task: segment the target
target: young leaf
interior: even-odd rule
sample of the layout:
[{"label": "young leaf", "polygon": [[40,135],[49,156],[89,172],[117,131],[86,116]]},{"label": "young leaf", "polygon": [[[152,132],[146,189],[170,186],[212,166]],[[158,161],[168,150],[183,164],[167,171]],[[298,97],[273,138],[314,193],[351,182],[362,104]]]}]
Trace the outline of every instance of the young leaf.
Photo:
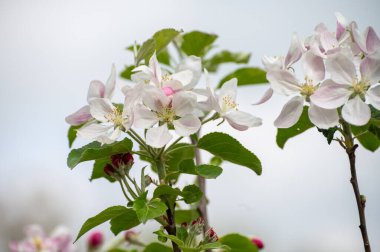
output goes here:
[{"label": "young leaf", "polygon": [[82,226],[79,232],[75,241],[75,242],[84,234],[93,228],[111,219],[121,215],[122,214],[127,210],[127,208],[123,206],[114,206],[108,208],[101,212],[97,215],[93,217],[88,219]]},{"label": "young leaf", "polygon": [[125,78],[123,79],[131,80],[132,70],[136,67],[133,65],[129,66],[126,66],[125,70],[122,73],[121,71],[120,77]]},{"label": "young leaf", "polygon": [[199,246],[200,251],[201,250],[218,249],[223,249],[225,251],[230,251],[231,249],[230,247],[219,242],[213,242],[215,243],[210,243]]},{"label": "young leaf", "polygon": [[140,222],[137,216],[135,211],[132,209],[125,209],[124,212],[116,217],[112,218],[110,222],[111,226],[111,230],[114,235],[116,235],[125,230],[127,230],[132,228],[140,224]]},{"label": "young leaf", "polygon": [[315,126],[311,123],[311,122],[308,115],[308,107],[304,105],[303,111],[300,117],[300,118],[296,124],[289,128],[282,128],[277,130],[276,142],[278,146],[283,150],[284,146],[288,139],[289,139],[300,134],[313,127]]},{"label": "young leaf", "polygon": [[175,214],[176,216],[175,220],[177,224],[181,224],[185,222],[188,223],[196,219],[200,216],[198,211],[194,209],[190,210],[176,210]]},{"label": "young leaf", "polygon": [[235,53],[225,50],[224,50],[215,54],[210,58],[204,61],[203,63],[203,67],[207,69],[210,72],[216,72],[221,64],[227,63],[231,63],[244,64],[248,63],[251,55],[250,53],[246,53],[240,52]]},{"label": "young leaf", "polygon": [[230,234],[220,238],[218,242],[222,244],[226,245],[230,248],[229,252],[258,252],[258,249],[248,238],[238,234]]},{"label": "young leaf", "polygon": [[224,160],[246,167],[252,170],[257,174],[260,175],[262,171],[261,163],[259,159],[250,151],[243,146],[235,139],[227,134],[219,132],[214,132],[206,135],[201,138],[198,143],[198,148],[205,150],[216,156],[220,157]]},{"label": "young leaf", "polygon": [[181,48],[183,52],[190,56],[190,55],[194,55],[200,57],[204,56],[208,51],[211,47],[212,43],[217,39],[217,35],[213,34],[210,34],[198,31],[194,31],[187,33],[182,36],[183,41],[181,45]]},{"label": "young leaf", "polygon": [[138,51],[137,55],[136,56],[136,66],[138,65],[140,61],[144,59],[148,62],[150,57],[153,55],[156,49],[156,41],[152,38],[147,40],[146,40],[142,45]]},{"label": "young leaf", "polygon": [[195,167],[197,174],[207,179],[214,179],[218,177],[222,172],[223,170],[221,167],[212,165],[200,165]]},{"label": "young leaf", "polygon": [[177,245],[182,246],[184,245],[184,242],[182,241],[177,237],[173,235],[169,235],[165,233],[164,232],[161,228],[160,230],[154,232],[154,234],[157,234],[159,236],[165,237],[176,243]]},{"label": "young leaf", "polygon": [[156,218],[157,217],[164,215],[167,209],[166,205],[159,199],[155,198],[149,201],[147,199],[147,192],[146,192],[140,196],[135,200],[133,204],[133,208],[136,212],[138,218],[142,223],[146,223],[147,220]]},{"label": "young leaf", "polygon": [[159,185],[155,190],[153,196],[155,198],[159,198],[165,201],[169,202],[170,206],[174,206],[174,204],[177,198],[181,193],[181,191],[177,188],[172,188],[171,186],[165,185]]},{"label": "young leaf", "polygon": [[70,126],[68,131],[68,135],[67,135],[69,143],[69,148],[71,148],[77,136],[76,131],[83,125],[79,125],[77,126]]},{"label": "young leaf", "polygon": [[268,82],[266,78],[266,72],[263,70],[259,68],[251,67],[247,67],[245,68],[241,68],[231,73],[226,76],[219,82],[218,87],[219,88],[227,81],[233,78],[237,78],[238,80],[238,85],[241,86],[246,85],[259,84],[268,83]]},{"label": "young leaf", "polygon": [[194,203],[200,200],[203,194],[203,193],[199,188],[198,186],[194,185],[188,185],[187,187],[186,185],[182,191],[181,195],[184,199],[184,201],[188,204]]},{"label": "young leaf", "polygon": [[[377,127],[376,126],[371,124],[371,120],[370,123],[366,125],[362,126],[351,126],[352,132],[362,146],[366,149],[373,152],[377,150],[379,148],[380,144],[380,140],[377,138],[376,133],[373,127]],[[371,125],[372,127],[372,132],[370,129]]]},{"label": "young leaf", "polygon": [[132,145],[133,145],[132,141],[126,138],[124,140],[110,144],[106,144],[102,145],[98,142],[95,141],[82,147],[78,149],[74,149],[70,152],[68,156],[67,163],[68,167],[73,168],[78,164],[85,161],[94,160],[103,158],[108,157],[115,154],[129,152],[132,150]]},{"label": "young leaf", "polygon": [[169,153],[165,160],[165,166],[167,170],[171,172],[175,171],[179,171],[181,161],[185,160],[186,159],[193,159],[195,155],[195,153],[194,146],[184,143],[179,143],[174,146],[174,150]]},{"label": "young leaf", "polygon": [[338,128],[335,126],[336,127],[332,127],[328,129],[323,129],[317,128],[319,132],[321,132],[326,138],[329,145],[330,145],[334,137],[334,135]]},{"label": "young leaf", "polygon": [[159,243],[152,243],[145,247],[146,248],[142,251],[145,252],[171,252],[173,251],[172,248],[171,248]]}]

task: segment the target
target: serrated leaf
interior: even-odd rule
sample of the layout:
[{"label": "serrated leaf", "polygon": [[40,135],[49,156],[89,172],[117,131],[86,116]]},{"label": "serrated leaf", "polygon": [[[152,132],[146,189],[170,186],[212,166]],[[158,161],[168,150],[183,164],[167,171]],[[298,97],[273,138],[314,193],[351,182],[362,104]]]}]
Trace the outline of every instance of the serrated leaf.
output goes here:
[{"label": "serrated leaf", "polygon": [[184,52],[188,55],[194,55],[200,57],[204,56],[208,51],[213,43],[217,38],[217,35],[213,34],[206,33],[199,31],[193,31],[183,35],[182,38],[183,40],[181,46],[182,51]]},{"label": "serrated leaf", "polygon": [[266,78],[266,72],[263,70],[259,68],[253,67],[244,67],[246,68],[241,68],[227,75],[219,82],[218,87],[219,88],[227,81],[233,78],[237,78],[238,80],[238,86],[249,85],[268,83],[267,79]]},{"label": "serrated leaf", "polygon": [[173,251],[172,248],[171,248],[159,243],[152,243],[148,245],[147,245],[143,251],[144,252],[171,252]]},{"label": "serrated leaf", "polygon": [[196,169],[197,174],[207,179],[214,179],[218,177],[222,172],[223,170],[221,167],[212,165],[197,165],[199,166],[195,166],[195,171]]},{"label": "serrated leaf", "polygon": [[67,138],[68,136],[69,148],[71,148],[77,136],[77,129],[78,129],[83,126],[81,125],[77,125],[79,126],[70,126],[68,131]]},{"label": "serrated leaf", "polygon": [[132,209],[125,209],[125,211],[120,215],[111,219],[110,223],[111,225],[111,230],[114,235],[116,235],[125,230],[131,229],[132,228],[140,224],[140,222],[137,216],[135,211]]},{"label": "serrated leaf", "polygon": [[88,219],[82,226],[79,232],[75,241],[75,242],[84,234],[93,228],[105,222],[122,214],[126,211],[127,208],[123,206],[114,206],[106,209],[101,212],[95,216]]},{"label": "serrated leaf", "polygon": [[308,107],[304,105],[303,111],[300,117],[300,118],[296,124],[289,128],[282,128],[277,130],[276,142],[279,147],[283,149],[285,144],[287,141],[289,139],[300,134],[313,127],[315,126],[311,123],[311,122],[308,115]]},{"label": "serrated leaf", "polygon": [[146,199],[147,195],[147,192],[146,192],[140,196],[135,200],[133,204],[133,208],[136,212],[138,218],[142,223],[146,223],[147,220],[156,218],[157,217],[164,215],[167,209],[167,207],[160,199],[156,198],[153,199],[149,201]]},{"label": "serrated leaf", "polygon": [[109,159],[108,157],[106,158],[95,160],[93,167],[92,176],[91,174],[90,181],[91,181],[95,179],[104,178],[111,182],[113,182],[117,181],[113,178],[107,175],[104,171],[104,167],[109,163],[111,163],[110,157]]},{"label": "serrated leaf", "polygon": [[196,219],[200,216],[198,211],[194,209],[190,209],[192,210],[176,210],[175,215],[175,220],[177,224],[188,223]]},{"label": "serrated leaf", "polygon": [[220,238],[218,242],[222,244],[226,245],[230,248],[229,252],[258,252],[258,248],[246,237],[243,236],[239,234],[229,234]]},{"label": "serrated leaf", "polygon": [[183,188],[181,195],[186,203],[189,204],[197,202],[202,198],[203,194],[203,193],[199,188],[198,186],[194,185],[188,185]]},{"label": "serrated leaf", "polygon": [[203,62],[203,66],[210,72],[216,72],[221,64],[228,63],[230,63],[245,64],[249,62],[251,54],[249,53],[238,52],[234,53],[226,50],[224,50],[215,54],[208,59]]},{"label": "serrated leaf", "polygon": [[136,65],[138,65],[141,60],[146,59],[144,60],[148,59],[147,61],[149,61],[149,58],[153,55],[156,49],[156,43],[154,39],[152,37],[144,42],[138,51],[138,52],[136,56]]},{"label": "serrated leaf", "polygon": [[68,156],[67,163],[68,167],[73,168],[78,164],[85,161],[94,160],[109,157],[114,154],[130,152],[132,150],[133,142],[127,138],[126,138],[121,141],[110,144],[106,144],[102,145],[98,142],[95,141],[82,147],[78,149],[74,149],[70,152]]},{"label": "serrated leaf", "polygon": [[255,172],[260,175],[262,171],[261,163],[259,159],[252,152],[247,149],[239,142],[235,139],[229,135],[224,133],[218,132],[214,132],[206,135],[201,138],[198,143],[198,148],[208,151],[212,154],[232,163],[247,167]]},{"label": "serrated leaf", "polygon": [[172,188],[171,186],[167,185],[159,185],[155,190],[153,194],[153,197],[162,199],[165,202],[169,202],[170,207],[171,206],[174,206],[174,204],[178,196],[181,195],[181,191],[177,188]]}]

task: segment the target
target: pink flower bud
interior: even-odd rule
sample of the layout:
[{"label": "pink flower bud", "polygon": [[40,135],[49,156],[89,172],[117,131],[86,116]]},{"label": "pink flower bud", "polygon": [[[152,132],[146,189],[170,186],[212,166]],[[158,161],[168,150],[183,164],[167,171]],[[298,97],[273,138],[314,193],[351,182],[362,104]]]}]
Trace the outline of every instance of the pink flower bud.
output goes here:
[{"label": "pink flower bud", "polygon": [[125,165],[132,165],[134,160],[133,155],[131,153],[127,153],[122,156],[122,160]]},{"label": "pink flower bud", "polygon": [[103,244],[103,233],[99,231],[95,231],[90,234],[88,238],[88,247],[91,249],[95,249],[99,247]]},{"label": "pink flower bud", "polygon": [[256,237],[255,237],[251,239],[252,243],[256,245],[258,249],[262,249],[264,248],[264,244],[262,240]]},{"label": "pink flower bud", "polygon": [[113,177],[116,171],[115,170],[113,166],[109,164],[108,164],[104,167],[104,171],[108,176]]},{"label": "pink flower bud", "polygon": [[205,234],[205,240],[209,242],[215,242],[219,240],[219,238],[213,229],[214,228],[211,228],[207,230]]},{"label": "pink flower bud", "polygon": [[117,154],[112,156],[111,157],[112,163],[114,166],[115,167],[119,167],[119,166],[122,161],[122,154]]},{"label": "pink flower bud", "polygon": [[138,235],[135,231],[131,230],[129,230],[125,232],[124,237],[126,241],[131,242],[135,241],[138,236]]},{"label": "pink flower bud", "polygon": [[166,96],[169,96],[174,94],[176,92],[170,87],[163,87],[162,90]]}]

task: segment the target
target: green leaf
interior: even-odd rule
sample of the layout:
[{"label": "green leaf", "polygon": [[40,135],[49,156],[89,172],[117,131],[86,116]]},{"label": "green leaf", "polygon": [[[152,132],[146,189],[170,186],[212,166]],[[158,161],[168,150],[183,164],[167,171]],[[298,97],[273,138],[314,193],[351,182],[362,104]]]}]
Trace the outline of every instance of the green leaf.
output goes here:
[{"label": "green leaf", "polygon": [[142,44],[142,45],[138,51],[136,57],[136,65],[138,65],[141,60],[145,59],[146,62],[148,62],[150,58],[154,53],[156,49],[156,41],[152,38],[147,40]]},{"label": "green leaf", "polygon": [[223,249],[225,251],[230,251],[231,248],[230,247],[219,242],[213,242],[215,243],[210,243],[199,246],[200,251],[201,250],[218,249]]},{"label": "green leaf", "polygon": [[210,72],[216,72],[221,64],[226,63],[232,63],[245,64],[249,62],[251,54],[250,53],[246,53],[240,52],[235,53],[225,50],[224,50],[215,54],[210,58],[204,61],[203,64],[204,68],[205,68]]},{"label": "green leaf", "polygon": [[93,228],[105,222],[122,214],[125,213],[125,212],[127,208],[123,206],[114,206],[106,209],[95,216],[91,218],[88,219],[82,226],[79,232],[75,241],[75,242],[84,234]]},{"label": "green leaf", "polygon": [[78,149],[74,149],[68,154],[67,164],[70,168],[74,168],[78,164],[85,161],[94,160],[109,157],[114,154],[130,152],[132,149],[132,145],[133,145],[132,141],[126,138],[124,140],[110,144],[106,144],[102,145],[98,142],[95,141],[82,147]]},{"label": "green leaf", "polygon": [[196,166],[195,169],[198,174],[199,175],[207,179],[214,179],[216,178],[221,174],[223,170],[221,167],[212,165],[198,165],[200,166]]},{"label": "green leaf", "polygon": [[147,220],[156,218],[157,217],[164,215],[167,209],[166,205],[159,199],[155,198],[149,201],[145,198],[147,197],[147,192],[146,192],[140,196],[135,200],[133,204],[133,208],[136,212],[138,218],[142,223],[146,223]]},{"label": "green leaf", "polygon": [[145,247],[146,248],[142,251],[145,252],[171,252],[173,251],[172,248],[171,248],[159,243],[152,243]]},{"label": "green leaf", "polygon": [[95,160],[93,167],[92,176],[91,174],[90,181],[91,181],[95,179],[104,178],[111,182],[113,182],[117,181],[113,178],[107,175],[104,171],[104,167],[109,163],[111,163],[111,161],[109,157],[106,158]]},{"label": "green leaf", "polygon": [[131,80],[132,70],[136,67],[133,65],[129,66],[126,66],[125,70],[122,72],[121,72],[120,76],[125,79],[130,80]]},{"label": "green leaf", "polygon": [[175,220],[177,224],[188,223],[196,219],[200,216],[198,211],[194,209],[195,210],[176,210],[175,214],[176,216]]},{"label": "green leaf", "polygon": [[333,127],[332,127],[328,129],[323,129],[317,128],[319,132],[321,132],[326,138],[329,145],[330,145],[334,137],[334,135],[338,128],[337,127],[337,126]]},{"label": "green leaf", "polygon": [[308,107],[304,105],[303,111],[297,123],[293,126],[289,128],[282,128],[277,130],[277,132],[276,141],[278,146],[283,149],[285,144],[287,141],[289,139],[300,134],[313,127],[315,126],[311,123],[311,122],[308,116]]},{"label": "green leaf", "polygon": [[140,222],[137,216],[135,211],[132,209],[125,209],[123,213],[120,215],[111,219],[110,223],[111,225],[111,230],[114,235],[116,235],[125,230],[131,229],[132,228],[140,224]]},{"label": "green leaf", "polygon": [[69,148],[71,148],[77,136],[77,129],[78,129],[83,126],[82,125],[79,125],[75,126],[70,126],[68,131],[68,135],[67,135],[69,143]]},{"label": "green leaf", "polygon": [[189,234],[188,233],[187,228],[183,227],[184,226],[179,226],[178,228],[177,226],[176,232],[177,230],[176,236],[181,240],[184,242],[186,242],[186,240]]},{"label": "green leaf", "polygon": [[159,236],[165,237],[176,243],[177,245],[182,246],[184,245],[184,242],[182,241],[177,237],[173,235],[169,235],[165,233],[164,233],[162,229],[159,230],[154,232],[154,234],[157,234]]},{"label": "green leaf", "polygon": [[195,175],[197,175],[197,173],[195,169],[195,164],[193,159],[186,159],[181,162],[180,161],[179,167],[179,171],[182,173],[190,174]]},{"label": "green leaf", "polygon": [[219,88],[227,81],[233,78],[237,78],[238,80],[238,86],[268,83],[268,82],[266,78],[266,72],[263,70],[259,68],[251,67],[247,67],[245,68],[241,68],[231,73],[226,76],[219,82],[218,87]]},{"label": "green leaf", "polygon": [[176,144],[174,148],[170,153],[165,156],[165,168],[167,172],[167,176],[164,180],[177,180],[179,175],[180,168],[180,164],[183,160],[187,160],[194,159],[195,155],[195,151],[194,146],[189,144],[183,143],[178,143],[180,144]]},{"label": "green leaf", "polygon": [[181,194],[187,204],[192,204],[190,203],[198,202],[202,197],[203,193],[199,188],[198,186],[194,185],[187,185],[189,186],[185,186]]},{"label": "green leaf", "polygon": [[172,188],[171,186],[167,185],[159,185],[155,190],[153,196],[155,198],[159,198],[163,200],[165,203],[165,201],[169,202],[170,206],[174,206],[174,204],[178,196],[181,195],[181,191],[177,188]]},{"label": "green leaf", "polygon": [[214,156],[213,156],[210,161],[210,163],[209,161],[210,165],[219,166],[221,165],[223,161],[220,157]]},{"label": "green leaf", "polygon": [[235,139],[227,134],[219,132],[214,132],[206,135],[201,138],[198,143],[198,148],[205,150],[216,156],[220,157],[224,160],[246,167],[252,170],[257,174],[260,175],[262,171],[261,163],[259,159],[250,151],[243,146]]},{"label": "green leaf", "polygon": [[248,238],[238,234],[230,234],[220,238],[218,242],[227,246],[230,247],[230,252],[258,252],[258,249]]},{"label": "green leaf", "polygon": [[188,55],[194,55],[200,57],[204,56],[208,51],[211,47],[212,43],[217,39],[217,35],[213,34],[210,34],[198,31],[193,31],[183,35],[182,38],[183,40],[181,46],[182,51],[186,53]]},{"label": "green leaf", "polygon": [[380,139],[380,128],[375,126],[376,125],[371,124],[368,129],[370,133],[371,133],[376,136],[379,141]]},{"label": "green leaf", "polygon": [[166,65],[170,66],[170,55],[167,49],[165,49],[161,51],[157,56],[157,58],[158,62],[162,63]]},{"label": "green leaf", "polygon": [[[370,131],[370,127],[377,127],[375,126],[371,126],[373,125],[371,121],[366,125],[362,126],[353,126],[352,124],[351,128],[352,132],[362,146],[366,149],[373,152],[377,150],[378,149],[380,145],[380,141],[374,133]],[[372,128],[372,131],[374,131],[374,128]]]}]

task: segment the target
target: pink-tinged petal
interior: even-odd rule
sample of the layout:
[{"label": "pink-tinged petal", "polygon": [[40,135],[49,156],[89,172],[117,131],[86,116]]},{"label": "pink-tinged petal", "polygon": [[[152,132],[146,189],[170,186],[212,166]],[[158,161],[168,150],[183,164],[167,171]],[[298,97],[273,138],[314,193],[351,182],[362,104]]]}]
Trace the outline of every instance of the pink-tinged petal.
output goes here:
[{"label": "pink-tinged petal", "polygon": [[368,53],[366,46],[366,42],[365,39],[360,33],[356,23],[354,22],[352,22],[350,26],[352,37],[355,43],[360,49],[362,52],[367,53]]},{"label": "pink-tinged petal", "polygon": [[104,98],[105,94],[105,87],[103,83],[99,81],[95,80],[91,82],[88,90],[87,99],[88,103],[92,98]]},{"label": "pink-tinged petal", "polygon": [[105,87],[105,91],[104,98],[106,98],[111,99],[113,95],[116,83],[116,70],[115,65],[112,65],[111,69],[111,73],[106,83]]},{"label": "pink-tinged petal", "polygon": [[369,106],[365,103],[363,102],[359,96],[356,96],[352,99],[351,99],[343,106],[342,111],[342,116],[344,120],[353,125],[360,126],[367,124],[370,119],[371,115],[371,112]]},{"label": "pink-tinged petal", "polygon": [[282,56],[263,56],[262,59],[262,63],[264,66],[264,68],[267,72],[277,70],[281,70],[285,68],[284,63],[284,57]]},{"label": "pink-tinged petal", "polygon": [[242,131],[246,130],[251,127],[257,127],[262,125],[262,119],[254,116],[248,113],[241,111],[236,111],[234,110],[225,115],[224,117],[231,126],[236,129],[240,131]]},{"label": "pink-tinged petal", "polygon": [[373,105],[376,109],[380,110],[380,85],[375,85],[377,86],[372,86],[367,92],[367,97],[369,101],[369,103]]},{"label": "pink-tinged petal", "polygon": [[255,103],[251,104],[254,105],[259,105],[264,103],[270,99],[273,95],[273,90],[272,88],[268,88],[264,94],[260,99],[260,100]]},{"label": "pink-tinged petal", "polygon": [[320,39],[322,47],[326,50],[324,51],[328,51],[338,47],[339,45],[337,40],[333,34],[328,31],[327,31],[320,33]]},{"label": "pink-tinged petal", "polygon": [[321,85],[310,98],[313,103],[318,106],[322,108],[329,109],[334,109],[339,107],[346,103],[350,96],[352,92],[350,90],[350,86],[346,85],[338,84],[329,79],[324,81]]},{"label": "pink-tinged petal", "polygon": [[316,33],[320,33],[328,31],[328,29],[324,23],[321,23],[317,25],[314,29],[314,30]]},{"label": "pink-tinged petal", "polygon": [[168,144],[172,138],[172,136],[170,133],[166,124],[161,125],[163,126],[155,127],[151,128],[147,130],[146,137],[146,143],[150,146],[154,147],[155,148],[161,148]]},{"label": "pink-tinged petal", "polygon": [[302,55],[301,43],[300,40],[296,34],[293,34],[290,47],[284,61],[285,68],[289,68],[289,67],[300,59]]},{"label": "pink-tinged petal", "polygon": [[319,128],[323,129],[327,129],[335,126],[338,125],[339,121],[339,117],[337,109],[326,109],[319,107],[312,103],[311,102],[309,109],[308,108],[308,113],[310,120],[313,124]]},{"label": "pink-tinged petal", "polygon": [[330,56],[326,61],[326,66],[327,70],[331,75],[331,79],[335,82],[341,84],[352,84],[357,75],[356,76],[356,71],[354,63],[345,55],[341,53],[338,53]]},{"label": "pink-tinged petal", "polygon": [[267,73],[267,78],[271,85],[271,88],[276,92],[280,94],[288,96],[299,92],[300,90],[299,82],[293,74],[286,70],[280,70],[276,71],[272,71]]},{"label": "pink-tinged petal", "polygon": [[173,88],[166,86],[167,87],[163,87],[162,90],[166,96],[170,96],[174,94],[175,92]]},{"label": "pink-tinged petal", "polygon": [[321,35],[319,34],[313,35],[315,36],[310,37],[309,44],[310,49],[309,52],[311,52],[315,55],[324,58],[326,58],[325,52],[326,53],[325,49],[321,47]]},{"label": "pink-tinged petal", "polygon": [[183,71],[186,70],[190,70],[192,73],[192,78],[190,82],[184,86],[185,91],[186,90],[192,90],[198,83],[201,77],[202,71],[202,65],[201,58],[192,55],[192,56],[187,57],[184,59],[182,61],[177,67],[177,72]]},{"label": "pink-tinged petal", "polygon": [[374,29],[371,26],[367,28],[366,35],[366,47],[368,52],[371,53],[372,53],[380,49],[380,40],[376,33]]},{"label": "pink-tinged petal", "polygon": [[101,124],[96,123],[92,123],[85,125],[77,130],[77,135],[82,138],[89,140],[93,140],[98,138],[103,135],[107,135],[109,130],[114,127],[112,125],[108,126],[105,126]]},{"label": "pink-tinged petal", "polygon": [[376,55],[372,55],[374,56],[368,56],[361,62],[360,66],[360,70],[362,79],[369,81],[370,81],[370,84],[376,83],[380,81],[380,57],[376,57]]},{"label": "pink-tinged petal", "polygon": [[339,41],[342,37],[342,36],[346,31],[347,22],[345,18],[341,13],[337,12],[335,14],[337,20],[336,25],[337,23],[336,32],[336,37]]},{"label": "pink-tinged petal", "polygon": [[325,68],[324,63],[322,58],[313,54],[313,53],[309,51],[304,54],[303,63],[303,70],[305,75],[307,79],[311,81],[314,85],[319,83],[320,81],[324,79],[325,75]]},{"label": "pink-tinged petal", "polygon": [[299,119],[301,115],[303,110],[304,98],[299,96],[295,96],[285,104],[280,114],[277,118],[274,123],[275,127],[280,128],[288,128],[296,124]]},{"label": "pink-tinged petal", "polygon": [[173,94],[172,104],[172,108],[174,111],[176,115],[181,117],[185,115],[193,113],[194,110],[196,106],[197,102],[196,96],[193,94],[185,92],[181,92],[174,95]]},{"label": "pink-tinged petal", "polygon": [[208,110],[210,110],[214,109],[216,112],[221,113],[222,113],[221,108],[217,100],[216,96],[212,87],[210,81],[208,73],[206,69],[204,69],[204,71],[206,82],[207,100],[203,105],[205,105],[202,107],[207,108],[208,106]]},{"label": "pink-tinged petal", "polygon": [[46,236],[44,231],[42,227],[40,225],[36,224],[31,224],[33,225],[29,225],[24,228],[24,231],[27,237],[30,238],[36,237],[43,238]]},{"label": "pink-tinged petal", "polygon": [[65,118],[66,122],[71,125],[76,126],[80,125],[86,122],[92,118],[90,111],[90,106],[86,105],[87,106],[84,106],[74,113],[70,115]]},{"label": "pink-tinged petal", "polygon": [[151,70],[152,74],[152,82],[156,84],[158,86],[160,86],[160,83],[162,79],[162,74],[160,66],[156,56],[156,53],[154,53],[150,59],[149,62],[149,66]]},{"label": "pink-tinged petal", "polygon": [[98,120],[102,122],[108,122],[108,119],[105,117],[108,115],[114,112],[114,107],[110,100],[109,100],[105,98],[94,98],[89,102],[90,106],[90,112],[93,117]]},{"label": "pink-tinged petal", "polygon": [[159,88],[153,88],[155,89],[151,89],[145,90],[145,91],[142,98],[143,103],[148,107],[154,111],[158,112],[167,107],[170,103],[171,99],[165,95],[163,91]]},{"label": "pink-tinged petal", "polygon": [[150,128],[157,123],[158,123],[158,119],[157,115],[153,112],[149,110],[143,106],[142,105],[138,105],[134,110],[134,126],[138,128]]},{"label": "pink-tinged petal", "polygon": [[173,121],[173,125],[177,134],[181,136],[189,136],[192,134],[196,133],[199,129],[201,125],[200,119],[193,115],[191,115],[189,114],[177,120]]}]

